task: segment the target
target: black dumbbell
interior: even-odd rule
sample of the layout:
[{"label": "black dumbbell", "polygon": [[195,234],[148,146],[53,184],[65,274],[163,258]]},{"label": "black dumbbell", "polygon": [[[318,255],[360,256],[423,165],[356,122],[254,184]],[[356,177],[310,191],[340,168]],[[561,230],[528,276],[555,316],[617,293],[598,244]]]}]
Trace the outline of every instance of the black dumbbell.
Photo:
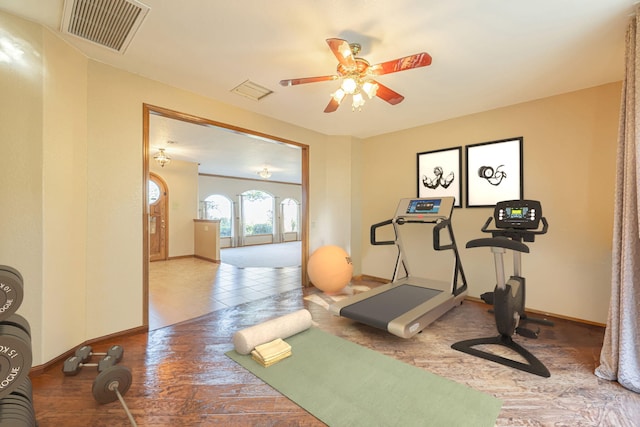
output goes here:
[{"label": "black dumbbell", "polygon": [[86,345],[79,348],[75,351],[75,355],[81,359],[81,363],[86,362],[90,357],[95,356],[110,356],[115,358],[117,364],[122,360],[124,350],[122,346],[118,345],[114,345],[109,348],[106,353],[94,353],[91,346]]},{"label": "black dumbbell", "polygon": [[101,372],[117,364],[116,358],[110,355],[106,355],[97,363],[83,363],[81,358],[77,356],[73,356],[66,359],[63,365],[63,373],[68,376],[73,376],[78,374],[82,367],[97,367],[98,372]]}]

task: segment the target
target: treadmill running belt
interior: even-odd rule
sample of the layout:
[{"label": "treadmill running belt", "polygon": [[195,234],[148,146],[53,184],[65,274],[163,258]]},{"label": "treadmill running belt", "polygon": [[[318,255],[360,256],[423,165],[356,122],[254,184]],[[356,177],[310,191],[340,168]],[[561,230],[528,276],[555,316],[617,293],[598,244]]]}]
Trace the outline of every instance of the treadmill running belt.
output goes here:
[{"label": "treadmill running belt", "polygon": [[387,326],[389,322],[412,309],[429,300],[442,292],[441,290],[426,288],[408,284],[404,284],[363,300],[344,307],[340,311],[340,315],[380,329],[387,330]]}]

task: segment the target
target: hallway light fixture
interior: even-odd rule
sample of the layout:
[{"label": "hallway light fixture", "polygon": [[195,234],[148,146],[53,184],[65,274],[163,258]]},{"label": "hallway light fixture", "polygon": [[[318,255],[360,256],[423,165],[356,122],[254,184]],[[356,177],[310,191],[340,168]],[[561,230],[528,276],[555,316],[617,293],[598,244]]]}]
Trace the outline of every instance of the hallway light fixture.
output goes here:
[{"label": "hallway light fixture", "polygon": [[265,167],[260,171],[258,173],[259,176],[264,179],[267,179],[271,177],[272,173]]},{"label": "hallway light fixture", "polygon": [[171,162],[171,158],[166,155],[165,150],[164,148],[160,148],[158,153],[154,156],[154,158],[158,164],[162,167]]}]

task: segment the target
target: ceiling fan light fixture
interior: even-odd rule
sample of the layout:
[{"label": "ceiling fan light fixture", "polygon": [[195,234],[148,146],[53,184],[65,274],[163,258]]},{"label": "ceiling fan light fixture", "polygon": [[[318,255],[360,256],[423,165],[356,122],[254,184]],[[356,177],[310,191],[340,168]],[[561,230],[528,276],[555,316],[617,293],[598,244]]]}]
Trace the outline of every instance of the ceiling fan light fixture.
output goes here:
[{"label": "ceiling fan light fixture", "polygon": [[265,167],[260,171],[258,173],[259,176],[264,179],[267,179],[271,177],[272,173]]},{"label": "ceiling fan light fixture", "polygon": [[339,103],[341,102],[346,95],[345,91],[341,88],[338,88],[331,96]]},{"label": "ceiling fan light fixture", "polygon": [[347,94],[352,94],[356,91],[357,87],[357,80],[352,77],[346,77],[343,81],[341,87],[342,90]]},{"label": "ceiling fan light fixture", "polygon": [[154,156],[154,158],[158,164],[162,167],[163,167],[171,162],[171,158],[170,157],[166,155],[165,150],[164,148],[160,148],[158,153]]},{"label": "ceiling fan light fixture", "polygon": [[353,93],[352,108],[354,112],[356,110],[361,111],[361,107],[365,104],[365,100],[360,92],[358,92],[354,94]]},{"label": "ceiling fan light fixture", "polygon": [[362,89],[367,95],[369,99],[371,99],[376,96],[377,91],[379,87],[377,83],[372,83],[371,81],[367,81],[362,84]]}]

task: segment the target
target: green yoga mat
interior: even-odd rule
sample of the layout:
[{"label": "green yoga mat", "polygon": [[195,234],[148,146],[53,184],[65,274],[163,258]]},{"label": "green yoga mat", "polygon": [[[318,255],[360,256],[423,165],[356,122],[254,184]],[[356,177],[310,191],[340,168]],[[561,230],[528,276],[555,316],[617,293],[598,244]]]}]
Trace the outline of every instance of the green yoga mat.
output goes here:
[{"label": "green yoga mat", "polygon": [[404,426],[494,426],[502,404],[498,399],[348,341],[312,328],[286,339],[292,348],[292,356],[264,369],[248,355],[241,355],[233,349],[225,354],[329,426]]}]

